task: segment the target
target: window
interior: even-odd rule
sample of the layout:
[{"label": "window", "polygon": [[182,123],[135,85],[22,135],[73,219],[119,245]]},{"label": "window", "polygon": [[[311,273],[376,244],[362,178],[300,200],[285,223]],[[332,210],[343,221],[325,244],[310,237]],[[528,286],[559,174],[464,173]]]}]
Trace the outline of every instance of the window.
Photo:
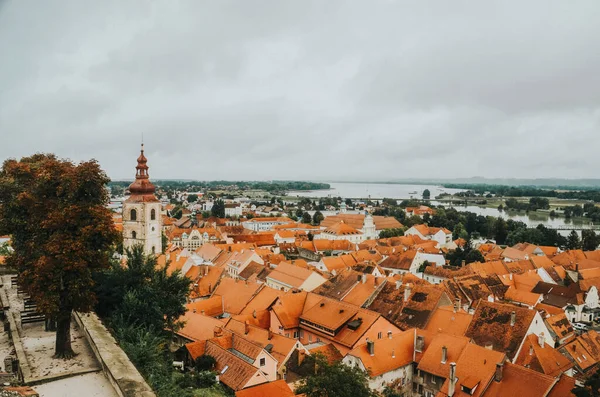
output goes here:
[{"label": "window", "polygon": [[382,339],[382,332],[378,332],[378,339]]},{"label": "window", "polygon": [[150,214],[150,218],[151,220],[155,220],[156,218],[156,213],[155,209],[152,209]]},{"label": "window", "polygon": [[137,233],[134,231],[132,231],[132,238],[135,239],[137,238]]},{"label": "window", "polygon": [[135,221],[137,220],[137,211],[134,209],[133,208],[130,212],[130,220]]},{"label": "window", "polygon": [[308,336],[308,341],[311,342],[312,342],[312,336],[310,333]]},{"label": "window", "polygon": [[296,331],[294,331],[293,335],[294,336],[292,337],[297,339],[298,337],[298,332]]},{"label": "window", "polygon": [[266,359],[264,358],[260,358],[260,365],[261,367],[266,365]]},{"label": "window", "polygon": [[152,246],[152,250],[151,248],[152,254],[153,254],[157,253],[155,251],[155,246]]}]

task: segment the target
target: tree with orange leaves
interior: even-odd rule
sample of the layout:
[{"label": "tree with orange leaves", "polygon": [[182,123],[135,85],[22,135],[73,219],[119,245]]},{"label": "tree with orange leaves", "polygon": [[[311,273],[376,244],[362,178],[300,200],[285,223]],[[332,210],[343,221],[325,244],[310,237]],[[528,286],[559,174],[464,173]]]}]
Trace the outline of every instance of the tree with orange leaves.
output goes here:
[{"label": "tree with orange leaves", "polygon": [[62,160],[51,154],[37,154],[17,161],[13,159],[5,161],[0,172],[0,234],[10,234],[13,251],[6,260],[6,264],[17,269],[19,273],[18,281],[35,302],[40,312],[56,320],[55,358],[69,358],[75,356],[71,346],[70,326],[72,311],[86,312],[92,310],[96,300],[93,290],[92,274],[97,270],[107,268],[118,234],[114,227],[110,212],[107,208],[108,198],[105,186],[110,180],[95,160],[75,164],[68,160]]}]

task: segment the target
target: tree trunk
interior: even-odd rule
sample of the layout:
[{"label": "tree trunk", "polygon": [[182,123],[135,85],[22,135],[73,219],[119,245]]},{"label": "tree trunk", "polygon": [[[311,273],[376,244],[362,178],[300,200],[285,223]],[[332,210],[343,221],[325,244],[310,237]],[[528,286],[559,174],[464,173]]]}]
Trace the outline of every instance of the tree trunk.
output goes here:
[{"label": "tree trunk", "polygon": [[54,316],[47,316],[45,322],[45,331],[49,332],[53,332],[56,331],[56,321]]},{"label": "tree trunk", "polygon": [[55,353],[54,358],[64,358],[68,359],[75,356],[71,346],[71,310],[67,311],[59,312],[56,318],[56,323],[57,327],[56,334]]}]

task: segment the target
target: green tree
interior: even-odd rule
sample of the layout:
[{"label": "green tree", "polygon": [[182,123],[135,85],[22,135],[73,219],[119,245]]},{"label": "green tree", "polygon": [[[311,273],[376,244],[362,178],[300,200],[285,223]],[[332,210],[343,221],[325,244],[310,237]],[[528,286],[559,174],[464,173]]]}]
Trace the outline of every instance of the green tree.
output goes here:
[{"label": "green tree", "polygon": [[192,203],[197,201],[198,199],[198,195],[196,194],[191,194],[187,196],[187,199],[188,203]]},{"label": "green tree", "polygon": [[[161,237],[162,253],[164,254],[167,247],[169,241],[167,237],[164,232],[161,233]],[[122,252],[121,250],[120,252]]]},{"label": "green tree", "polygon": [[403,228],[392,228],[388,229],[385,229],[380,232],[379,237],[381,239],[388,238],[392,237],[403,236],[405,231]]},{"label": "green tree", "polygon": [[185,305],[191,281],[176,271],[170,274],[166,271],[168,264],[163,267],[158,267],[154,256],[145,256],[142,245],[137,245],[126,251],[128,259],[125,267],[116,262],[107,270],[96,275],[96,292],[98,299],[96,310],[100,316],[118,318],[122,324],[139,326],[157,331],[177,329],[179,325],[177,319],[185,313]]},{"label": "green tree", "polygon": [[577,249],[581,248],[581,242],[579,236],[575,230],[572,230],[568,237],[567,244],[567,248],[571,250]]},{"label": "green tree", "polygon": [[209,371],[214,369],[216,364],[216,361],[214,357],[210,355],[204,354],[198,357],[197,357],[194,363],[197,371]]},{"label": "green tree", "polygon": [[425,189],[423,192],[422,196],[424,197],[422,198],[427,200],[430,199],[431,194],[429,189]]},{"label": "green tree", "polygon": [[0,256],[7,256],[12,252],[8,243],[3,243],[5,244],[0,245]]},{"label": "green tree", "polygon": [[457,238],[468,239],[468,234],[462,223],[461,224],[460,222],[456,224],[454,228],[453,233],[454,238]]},{"label": "green tree", "polygon": [[596,250],[596,249],[600,243],[600,240],[598,235],[592,230],[582,230],[582,237],[581,241],[582,249],[585,251],[591,251]]},{"label": "green tree", "polygon": [[309,224],[312,222],[312,218],[310,214],[311,213],[305,212],[302,215],[301,219],[302,223]]},{"label": "green tree", "polygon": [[577,397],[600,397],[600,369],[594,372],[590,377],[588,377],[583,386],[578,386],[570,391]]},{"label": "green tree", "polygon": [[494,237],[496,241],[497,244],[504,244],[508,235],[507,224],[505,220],[501,218],[497,218],[494,224]]},{"label": "green tree", "polygon": [[312,221],[314,225],[320,225],[321,222],[324,218],[323,214],[319,211],[316,211],[313,216]]},{"label": "green tree", "polygon": [[299,394],[305,393],[307,397],[374,397],[377,395],[371,391],[368,384],[369,378],[367,374],[355,366],[348,366],[339,362],[330,365],[324,358],[319,356],[315,358],[316,364],[316,373],[302,379],[296,391]]},{"label": "green tree", "polygon": [[55,357],[69,358],[74,355],[71,345],[70,328],[72,310],[83,312],[91,311],[96,301],[93,286],[92,274],[101,269],[108,268],[118,235],[110,212],[107,208],[109,198],[105,186],[110,180],[94,160],[76,164],[49,154],[37,154],[23,159],[5,161],[0,172],[0,234],[10,234],[14,252],[7,257],[6,264],[17,269],[19,273],[19,283],[37,304],[38,310],[56,321]]},{"label": "green tree", "polygon": [[467,264],[475,262],[485,262],[485,259],[481,252],[475,249],[472,249],[464,256],[465,264]]},{"label": "green tree", "polygon": [[211,216],[217,217],[220,218],[224,218],[225,216],[225,205],[223,201],[224,200],[218,199],[216,200],[215,200],[211,209]]},{"label": "green tree", "polygon": [[426,267],[431,265],[431,263],[429,261],[425,260],[420,266],[418,270],[419,273],[423,273],[425,271]]}]

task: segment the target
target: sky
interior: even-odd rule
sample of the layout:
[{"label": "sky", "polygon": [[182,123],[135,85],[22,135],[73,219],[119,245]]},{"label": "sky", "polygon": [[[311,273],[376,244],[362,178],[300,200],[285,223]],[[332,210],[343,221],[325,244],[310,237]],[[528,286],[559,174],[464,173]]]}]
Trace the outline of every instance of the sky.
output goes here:
[{"label": "sky", "polygon": [[452,178],[478,176],[505,178],[594,178],[600,166],[600,1],[375,1],[244,0],[134,1],[0,0],[0,161],[46,151],[76,161],[95,158],[112,179],[132,179],[143,135],[151,178],[214,180],[389,180],[407,178]]}]

